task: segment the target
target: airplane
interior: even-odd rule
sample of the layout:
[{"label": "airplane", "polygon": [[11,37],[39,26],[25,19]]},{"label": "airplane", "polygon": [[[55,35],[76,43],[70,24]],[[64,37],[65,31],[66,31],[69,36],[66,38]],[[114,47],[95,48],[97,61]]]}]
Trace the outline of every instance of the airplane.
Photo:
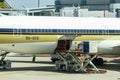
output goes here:
[{"label": "airplane", "polygon": [[[21,16],[2,16],[4,17],[0,17],[0,50],[4,52],[2,53],[1,54],[2,58],[1,60],[1,64],[3,64],[4,59],[6,55],[10,52],[28,54],[51,54],[55,53],[56,50],[59,45],[62,45],[62,50],[60,47],[59,49],[64,52],[66,50],[74,50],[74,48],[83,42],[96,42],[94,43],[98,45],[94,47],[93,47],[95,51],[106,54],[118,54],[119,56],[120,48],[120,20],[117,18],[89,18],[69,17],[45,17]],[[66,45],[64,49],[63,48],[66,43]]]}]

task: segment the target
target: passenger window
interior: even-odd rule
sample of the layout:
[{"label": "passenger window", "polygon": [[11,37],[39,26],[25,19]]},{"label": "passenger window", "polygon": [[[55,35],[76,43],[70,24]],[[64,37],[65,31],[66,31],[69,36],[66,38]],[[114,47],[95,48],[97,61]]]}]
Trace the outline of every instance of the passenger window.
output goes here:
[{"label": "passenger window", "polygon": [[68,33],[70,33],[70,29],[68,29]]}]

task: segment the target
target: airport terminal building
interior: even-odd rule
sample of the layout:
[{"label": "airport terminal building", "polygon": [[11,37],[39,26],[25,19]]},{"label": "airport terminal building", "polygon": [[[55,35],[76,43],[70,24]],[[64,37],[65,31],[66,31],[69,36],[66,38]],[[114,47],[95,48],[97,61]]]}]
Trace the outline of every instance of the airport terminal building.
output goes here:
[{"label": "airport terminal building", "polygon": [[3,0],[0,0],[0,9],[1,7],[0,12],[1,14],[16,16],[24,16],[22,15],[31,16],[59,16],[76,17],[120,17],[120,0],[70,0],[72,1],[68,0],[55,0],[55,1],[54,5],[46,5],[46,7],[31,8],[17,9],[12,8],[12,4],[11,6],[7,1]]}]

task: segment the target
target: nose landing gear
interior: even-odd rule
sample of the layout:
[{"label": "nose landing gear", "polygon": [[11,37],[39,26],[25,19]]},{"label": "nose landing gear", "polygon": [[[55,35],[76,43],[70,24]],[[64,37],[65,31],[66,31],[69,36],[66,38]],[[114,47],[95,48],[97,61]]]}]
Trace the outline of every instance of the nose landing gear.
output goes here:
[{"label": "nose landing gear", "polygon": [[0,68],[7,69],[11,68],[11,61],[9,60],[4,60],[6,56],[9,52],[5,52],[0,55],[1,57],[2,55],[0,62]]}]

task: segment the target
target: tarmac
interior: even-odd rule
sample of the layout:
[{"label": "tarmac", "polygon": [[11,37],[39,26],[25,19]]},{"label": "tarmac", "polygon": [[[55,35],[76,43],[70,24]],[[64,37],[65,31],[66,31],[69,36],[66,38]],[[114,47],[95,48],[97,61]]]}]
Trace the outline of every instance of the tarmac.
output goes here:
[{"label": "tarmac", "polygon": [[83,75],[83,73],[67,72],[62,72],[56,71],[54,67],[55,67],[55,64],[51,62],[50,57],[38,57],[36,58],[36,62],[33,63],[32,61],[32,57],[7,57],[5,58],[12,61],[12,67],[11,69],[7,69],[7,70],[0,69],[0,80],[120,80],[120,63],[115,63],[109,62],[111,63],[107,63],[103,66],[98,67],[101,69],[106,69],[107,71],[107,73],[103,74],[90,74],[84,73]]}]

